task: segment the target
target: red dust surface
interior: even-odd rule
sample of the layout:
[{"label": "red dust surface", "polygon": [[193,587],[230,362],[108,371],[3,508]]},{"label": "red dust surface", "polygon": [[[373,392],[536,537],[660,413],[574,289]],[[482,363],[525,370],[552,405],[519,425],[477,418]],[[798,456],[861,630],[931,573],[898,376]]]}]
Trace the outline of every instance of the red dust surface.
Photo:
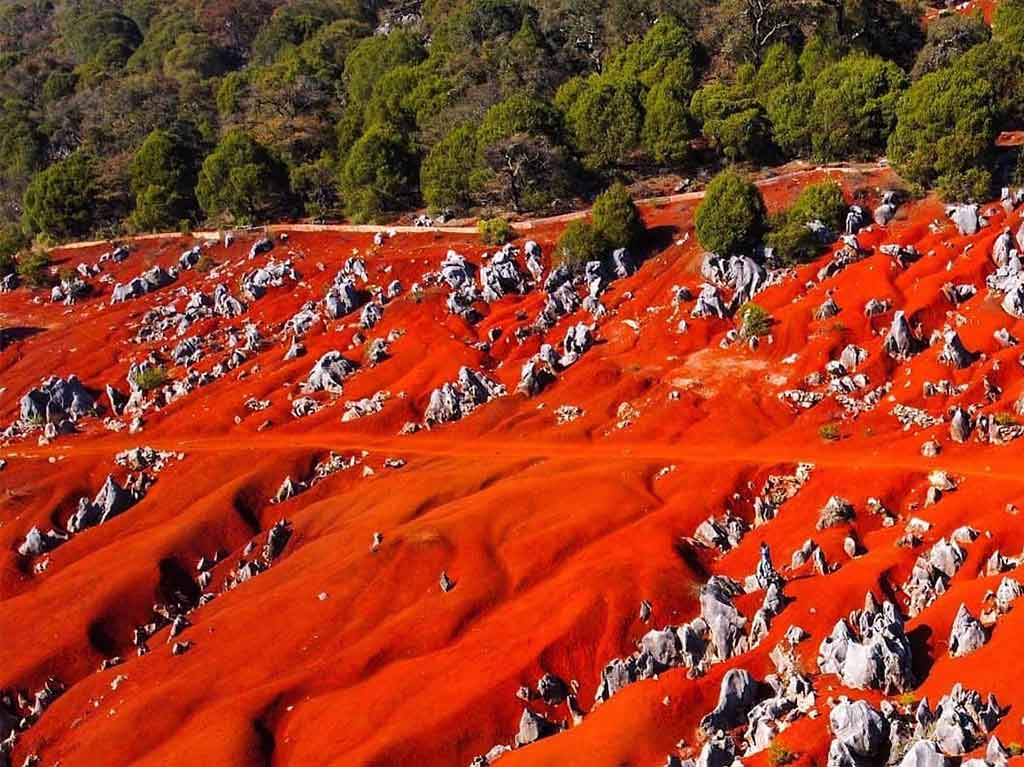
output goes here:
[{"label": "red dust surface", "polygon": [[[947,592],[908,624],[921,681],[912,696],[936,701],[957,681],[1012,707],[994,732],[1006,743],[1024,740],[1019,708],[1024,666],[1016,662],[1024,609],[1001,616],[986,645],[967,658],[950,658],[946,638],[961,601],[976,615],[1001,576],[985,576],[984,563],[994,550],[1013,555],[1024,547],[1017,507],[1024,505],[1023,441],[1001,446],[951,443],[948,425],[905,430],[890,412],[900,402],[942,417],[951,405],[982,403],[985,413],[1011,412],[1024,387],[1019,348],[1002,348],[992,336],[1001,327],[1024,339],[1024,323],[1004,313],[984,286],[992,240],[1021,217],[992,204],[989,225],[974,237],[959,236],[934,198],[905,204],[890,225],[860,233],[873,254],[823,282],[815,277],[830,253],[756,296],[775,322],[760,347],[720,346],[733,321],[690,318],[691,303],[672,306],[673,285],[699,290],[701,251],[693,231],[695,194],[643,207],[649,229],[646,258],[637,274],[611,284],[593,348],[536,398],[514,393],[521,366],[543,339],[517,343],[514,330],[533,319],[544,302],[540,289],[485,305],[476,326],[448,314],[439,287],[412,301],[407,291],[452,248],[478,263],[485,249],[472,234],[400,233],[376,247],[370,233],[296,231],[254,262],[246,260],[252,238],[210,248],[217,272],[184,271],[175,284],[136,300],[109,306],[110,283],[71,308],[24,289],[0,296],[0,425],[15,420],[20,397],[45,376],[75,374],[96,393],[110,382],[124,391],[128,365],[155,350],[166,355],[179,339],[133,342],[145,312],[188,290],[226,283],[235,295],[243,270],[290,253],[302,280],[271,291],[237,319],[205,319],[187,332],[214,338],[227,327],[255,321],[268,344],[234,371],[160,409],[147,410],[142,432],[109,431],[100,416],[81,419],[78,432],[39,445],[36,434],[3,444],[0,490],[0,687],[34,692],[52,675],[69,688],[16,741],[13,764],[32,754],[60,767],[461,765],[514,737],[524,704],[515,693],[547,672],[575,682],[586,717],[563,732],[500,757],[503,767],[657,765],[699,743],[696,723],[714,706],[723,672],[741,666],[760,678],[773,670],[767,655],[792,624],[812,635],[796,649],[815,685],[819,717],[801,719],[779,737],[802,765],[822,764],[828,747],[828,699],[844,693],[878,702],[880,693],[843,690],[835,676],[817,673],[816,648],[838,619],[863,604],[866,591],[907,605],[899,589],[920,552],[964,524],[982,531]],[[610,659],[629,654],[649,628],[680,624],[698,614],[697,590],[713,572],[741,579],[753,572],[761,542],[769,543],[792,598],[761,645],[693,680],[681,667],[628,687],[590,712],[602,669]],[[30,527],[63,527],[81,496],[93,496],[109,473],[124,480],[114,454],[139,444],[180,453],[135,507],[38,558],[16,552]],[[319,302],[342,263],[358,251],[376,285],[399,279],[405,290],[363,340],[356,338],[356,316],[318,324],[305,340],[306,356],[287,362],[282,324],[307,301]],[[891,393],[854,419],[831,397],[799,414],[779,399],[852,343],[865,348],[871,389],[891,379]],[[791,473],[799,461],[814,464],[810,479],[771,522],[752,528],[737,548],[720,557],[682,544],[705,518],[731,509],[752,522],[751,500],[770,474]],[[887,298],[929,334],[949,322],[980,357],[972,367],[954,371],[937,363],[938,344],[899,364],[881,350],[892,312],[867,319],[862,308],[869,298]],[[218,597],[189,613],[191,651],[174,657],[164,627],[137,657],[131,631],[219,549],[226,554],[208,590]],[[421,420],[431,392],[465,365],[485,371],[510,391],[458,422],[400,436],[404,423]],[[312,395],[326,406],[304,419],[291,416],[291,403],[314,360],[331,348],[361,362],[371,340],[401,330],[384,363],[360,366],[339,396]],[[868,206],[896,182],[887,169],[805,171],[762,182],[770,208],[779,209],[810,181],[831,174]],[[285,517],[295,532],[271,569],[221,595],[218,587],[245,547]],[[124,263],[104,265],[118,282],[155,265],[172,266],[189,239],[138,241]],[[360,460],[288,501],[269,503],[285,476],[304,481],[330,450]],[[840,567],[826,576],[781,568],[809,537]],[[845,527],[816,531],[817,513],[833,493],[850,499],[857,517]],[[343,402],[390,391],[381,413],[342,423]],[[924,257],[901,271],[876,248],[887,243],[914,244]],[[949,471],[959,488],[925,508],[929,471]],[[945,282],[976,284],[978,295],[954,308],[939,291]],[[108,245],[57,252],[60,267],[93,262]],[[917,548],[895,546],[912,516],[931,524]],[[922,384],[945,378],[968,386],[962,395],[925,397]],[[548,257],[564,221],[530,229]],[[843,311],[827,321],[812,319],[829,290]],[[864,506],[876,497],[899,517],[890,528]],[[570,720],[564,704],[549,709],[536,699],[527,705],[555,721]],[[564,404],[582,408],[582,418],[559,426],[554,411]],[[584,312],[562,320],[544,338],[555,345]],[[939,457],[923,458],[919,447],[931,437],[943,444]],[[852,560],[842,550],[848,533],[862,546]],[[742,598],[740,608],[749,618],[761,597]],[[654,606],[648,624],[637,617],[642,599]],[[501,334],[486,352],[479,347],[493,327]],[[838,440],[819,436],[827,423],[838,424]],[[196,367],[206,371],[224,353],[206,356]],[[245,405],[253,398],[271,403],[256,413]],[[985,376],[1000,392],[986,401]],[[456,587],[441,591],[442,570]],[[744,763],[768,764],[764,751]],[[113,655],[125,662],[99,672]]]}]

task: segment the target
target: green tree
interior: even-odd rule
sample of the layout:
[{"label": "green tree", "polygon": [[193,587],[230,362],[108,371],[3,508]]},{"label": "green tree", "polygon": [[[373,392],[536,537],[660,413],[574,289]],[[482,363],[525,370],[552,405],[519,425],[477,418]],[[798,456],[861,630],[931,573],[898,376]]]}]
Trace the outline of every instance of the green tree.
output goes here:
[{"label": "green tree", "polygon": [[292,192],[302,203],[306,214],[316,220],[322,220],[333,214],[338,207],[337,176],[337,165],[335,160],[330,154],[325,154],[316,160],[293,167],[290,171],[290,180]]},{"label": "green tree", "polygon": [[16,267],[15,255],[29,244],[28,239],[20,226],[12,223],[0,225],[0,279],[13,272]]},{"label": "green tree", "polygon": [[806,157],[810,155],[812,142],[812,127],[809,119],[815,96],[813,87],[805,82],[797,81],[780,85],[769,92],[762,99],[766,114],[771,126],[772,140],[787,157]]},{"label": "green tree", "polygon": [[907,77],[896,65],[878,58],[851,55],[822,71],[814,83],[815,97],[809,117],[814,155],[825,160],[868,158],[884,152],[887,140],[895,125],[897,103],[907,84]]},{"label": "green tree", "polygon": [[181,221],[194,219],[198,208],[195,191],[198,173],[195,160],[198,147],[197,137],[186,135],[187,130],[181,127],[176,130],[156,130],[150,133],[132,158],[130,170],[132,191],[136,200],[130,223],[138,231],[171,229],[178,226]]},{"label": "green tree", "polygon": [[903,177],[925,188],[941,187],[949,197],[973,196],[978,186],[978,169],[986,172],[991,168],[994,157],[993,150],[999,115],[996,96],[991,84],[959,64],[924,76],[910,87],[899,103],[897,125],[888,142],[888,158]]},{"label": "green tree", "polygon": [[810,262],[820,254],[822,247],[806,224],[783,217],[779,225],[765,236],[765,245],[773,250],[773,255],[783,264],[789,266]]},{"label": "green tree", "polygon": [[165,55],[163,61],[163,70],[167,76],[180,80],[189,78],[204,79],[218,76],[226,72],[230,64],[224,55],[207,34],[199,32],[180,34],[176,39],[174,45]]},{"label": "green tree", "polygon": [[518,93],[490,107],[485,114],[476,133],[478,168],[469,179],[475,189],[488,191],[500,201],[512,205],[515,210],[538,209],[565,192],[574,173],[574,167],[561,146],[562,123],[560,114],[547,102],[527,94]]},{"label": "green tree", "polygon": [[17,272],[19,276],[29,287],[37,289],[47,287],[53,282],[51,270],[53,264],[51,256],[45,251],[41,249],[32,249],[21,254],[17,260]]},{"label": "green tree", "polygon": [[432,210],[442,210],[448,208],[465,209],[470,205],[472,198],[472,174],[477,161],[476,132],[471,125],[463,125],[456,128],[430,149],[423,161],[420,172],[420,188],[423,199]]},{"label": "green tree", "polygon": [[991,32],[983,17],[976,15],[966,16],[958,12],[938,19],[928,25],[925,45],[918,53],[912,72],[912,77],[916,79],[947,66],[976,45],[990,41]]},{"label": "green tree", "polygon": [[643,123],[642,98],[643,90],[639,81],[627,74],[616,76],[608,75],[592,75],[578,93],[565,114],[567,124],[575,147],[582,155],[587,166],[596,170],[603,170],[622,164],[630,153],[638,147]]},{"label": "green tree", "polygon": [[617,182],[596,197],[592,211],[593,226],[597,233],[610,248],[631,247],[638,245],[644,231],[644,225],[636,206],[622,182]]},{"label": "green tree", "polygon": [[690,144],[693,134],[691,117],[688,109],[689,97],[686,93],[682,94],[669,83],[661,83],[654,86],[647,94],[645,101],[645,111],[642,132],[642,141],[645,149],[655,161],[662,164],[679,165],[689,161],[692,154]]},{"label": "green tree", "polygon": [[385,211],[398,209],[417,186],[415,160],[406,142],[392,128],[382,125],[374,125],[354,145],[342,167],[339,186],[347,215],[354,221],[361,222],[372,220]]},{"label": "green tree", "polygon": [[775,43],[768,48],[754,78],[754,93],[759,94],[765,94],[784,84],[793,83],[801,79],[801,73],[798,55],[792,46],[782,43]]},{"label": "green tree", "polygon": [[334,0],[300,0],[278,7],[256,36],[252,44],[252,56],[258,64],[272,64],[281,52],[301,45],[313,37],[323,28],[337,21],[346,20],[357,22],[371,20],[363,5],[356,2],[338,2]]},{"label": "green tree", "polygon": [[1002,0],[996,7],[992,23],[992,29],[993,37],[998,41],[1017,50],[1024,48],[1024,0]]},{"label": "green tree", "polygon": [[477,132],[477,142],[482,148],[516,134],[525,134],[536,137],[545,136],[556,141],[561,133],[561,120],[558,111],[545,101],[527,93],[517,93],[491,106],[484,115]]},{"label": "green tree", "polygon": [[543,136],[536,137],[523,133],[513,135],[482,148],[482,157],[485,168],[484,172],[474,174],[471,180],[474,187],[490,193],[499,202],[511,205],[515,211],[539,209],[569,190],[574,165],[561,148]]},{"label": "green tree", "polygon": [[355,105],[364,105],[368,103],[378,81],[390,70],[403,64],[415,64],[425,58],[425,52],[421,44],[411,32],[404,30],[398,30],[385,35],[373,36],[360,41],[345,60],[344,79],[349,102]]},{"label": "green tree", "polygon": [[23,221],[27,230],[34,234],[43,233],[59,240],[83,235],[89,231],[94,219],[94,206],[98,192],[95,160],[82,150],[52,165],[35,175],[25,191]]},{"label": "green tree", "polygon": [[727,170],[718,174],[707,187],[705,196],[697,210],[695,218],[695,229],[701,245],[709,251],[722,255],[736,254],[757,244],[767,229],[765,204],[761,194],[755,185],[733,170]]},{"label": "green tree", "polygon": [[227,215],[238,222],[251,222],[267,217],[280,208],[287,190],[287,177],[284,167],[267,149],[244,131],[236,129],[228,132],[204,161],[198,177],[196,196],[201,207],[210,219]]},{"label": "green tree", "polygon": [[319,29],[299,46],[298,55],[308,69],[321,81],[336,84],[335,93],[341,96],[344,92],[343,78],[346,58],[353,50],[361,39],[368,37],[372,32],[372,28],[367,23],[350,19],[341,19]]},{"label": "green tree", "polygon": [[823,71],[830,66],[838,62],[842,57],[842,53],[835,41],[820,34],[814,34],[806,42],[798,58],[799,67],[804,79],[811,82]]},{"label": "green tree", "polygon": [[558,264],[573,266],[581,265],[593,260],[602,260],[608,249],[608,245],[591,223],[583,220],[574,220],[567,225],[559,238],[554,255],[554,261]]},{"label": "green tree", "polygon": [[772,156],[771,129],[762,106],[751,94],[750,83],[739,82],[733,85],[713,83],[699,89],[692,98],[690,108],[693,115],[701,124],[703,133],[713,147],[731,161],[751,160],[763,162]]},{"label": "green tree", "polygon": [[660,83],[670,81],[678,88],[685,89],[692,93],[699,79],[701,53],[694,37],[687,28],[671,17],[663,17],[654,23],[641,39],[629,45],[611,59],[606,70],[620,77],[624,76],[637,79],[645,89],[650,89]]},{"label": "green tree", "polygon": [[127,51],[129,55],[141,44],[143,37],[136,23],[129,17],[111,10],[101,10],[96,12],[70,15],[71,22],[64,34],[64,38],[79,63],[84,63],[114,46]]},{"label": "green tree", "polygon": [[848,208],[841,185],[834,181],[824,181],[805,186],[787,213],[788,220],[802,224],[817,220],[822,222],[834,231],[840,231],[844,224]]},{"label": "green tree", "polygon": [[1000,42],[992,41],[976,45],[955,60],[953,67],[967,77],[987,81],[992,87],[999,121],[1019,125],[1024,119],[1024,101],[1019,95],[1024,87],[1024,49]]},{"label": "green tree", "polygon": [[161,71],[166,54],[176,46],[179,38],[185,35],[201,32],[193,17],[182,8],[172,5],[168,5],[150,21],[141,44],[136,47],[127,63],[128,69],[133,72],[156,72]]},{"label": "green tree", "polygon": [[490,219],[482,219],[478,221],[477,228],[483,243],[487,245],[502,245],[513,240],[516,236],[516,232],[509,222],[504,218],[499,217]]}]

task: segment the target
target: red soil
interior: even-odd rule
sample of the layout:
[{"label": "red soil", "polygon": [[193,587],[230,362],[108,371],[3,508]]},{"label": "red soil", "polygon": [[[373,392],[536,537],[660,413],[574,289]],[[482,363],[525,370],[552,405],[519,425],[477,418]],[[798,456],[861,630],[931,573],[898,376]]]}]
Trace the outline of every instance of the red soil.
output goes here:
[{"label": "red soil", "polygon": [[[965,523],[984,531],[947,593],[908,625],[920,663],[931,668],[914,694],[934,701],[958,680],[1013,707],[995,732],[1005,743],[1024,739],[1018,713],[1024,666],[1014,662],[1024,609],[1002,616],[988,644],[968,658],[950,659],[945,640],[960,601],[978,613],[983,595],[1000,580],[982,575],[988,553],[1020,551],[1024,532],[1006,504],[1024,505],[1023,443],[1000,447],[950,444],[947,427],[904,431],[889,411],[896,401],[943,413],[953,400],[922,397],[922,382],[946,377],[971,386],[962,401],[977,402],[985,373],[1004,390],[991,412],[1008,411],[1024,385],[1016,349],[999,349],[991,334],[1001,326],[1024,338],[1024,324],[1004,314],[984,290],[991,242],[1009,220],[998,207],[989,226],[972,239],[958,236],[934,199],[905,206],[888,228],[864,231],[862,244],[913,243],[926,257],[900,272],[880,252],[805,290],[822,261],[756,298],[776,319],[772,344],[718,348],[732,322],[688,319],[690,331],[679,335],[669,296],[674,283],[697,287],[701,252],[692,231],[693,199],[645,207],[654,252],[636,275],[615,283],[603,300],[611,311],[596,330],[599,343],[539,397],[508,396],[489,403],[459,423],[397,437],[404,422],[421,419],[430,391],[465,365],[485,368],[513,391],[520,366],[540,342],[515,343],[516,312],[538,313],[541,293],[501,299],[475,328],[447,314],[442,291],[390,303],[371,338],[404,329],[388,361],[353,375],[337,405],[298,421],[290,416],[290,398],[318,355],[333,347],[358,360],[364,349],[349,349],[353,320],[308,336],[306,357],[285,363],[281,340],[229,375],[148,416],[142,434],[109,433],[95,417],[47,446],[27,440],[0,448],[0,634],[0,686],[35,690],[52,674],[70,687],[17,742],[13,763],[38,752],[47,766],[461,765],[514,735],[522,707],[514,692],[548,671],[579,682],[581,704],[588,709],[605,662],[630,652],[649,627],[681,623],[697,614],[696,590],[711,571],[741,578],[753,571],[760,541],[768,541],[780,566],[810,536],[842,567],[830,576],[799,575],[786,586],[793,599],[760,647],[693,681],[682,668],[630,686],[568,731],[501,757],[501,765],[657,765],[681,738],[694,744],[697,721],[713,707],[724,670],[741,665],[760,678],[771,669],[766,653],[794,623],[813,635],[797,651],[810,671],[820,639],[872,589],[878,596],[899,588],[919,551],[894,546],[911,515],[931,521],[925,547]],[[213,288],[204,275],[186,271],[174,286],[126,304],[108,307],[109,287],[72,308],[31,300],[26,290],[0,296],[0,325],[19,330],[0,356],[0,424],[15,419],[19,398],[43,376],[76,373],[90,387],[123,386],[128,365],[152,347],[131,342],[141,315],[181,286]],[[451,248],[476,260],[483,249],[473,235],[400,234],[376,249],[368,233],[296,232],[271,255],[292,251],[304,280],[292,289],[273,289],[241,319],[209,321],[191,332],[256,320],[267,338],[307,300],[319,301],[341,263],[356,249],[366,256],[372,282],[413,284]],[[247,542],[285,516],[296,531],[273,568],[190,614],[192,651],[172,658],[165,629],[150,640],[151,653],[136,658],[129,637],[164,597],[160,563],[174,562],[188,571],[220,547],[234,562]],[[15,550],[30,527],[65,523],[79,496],[95,494],[121,449],[143,445],[184,452],[132,510],[57,547],[40,575]],[[979,294],[959,308],[965,345],[987,355],[969,369],[954,372],[937,364],[935,347],[900,365],[880,352],[887,316],[866,320],[861,309],[868,298],[889,298],[932,331],[953,311],[938,289],[949,280],[980,284]],[[677,544],[710,514],[734,507],[748,519],[752,485],[803,460],[815,464],[811,479],[775,520],[748,533],[739,548],[718,559],[684,559]],[[776,397],[833,358],[850,342],[866,348],[872,387],[892,378],[892,396],[854,421],[832,399],[797,416]],[[802,720],[780,737],[804,764],[821,763],[828,745],[826,698],[841,692],[835,676],[814,674],[821,717]],[[367,451],[363,468],[341,472],[284,504],[267,502],[286,475],[303,478],[330,449],[348,455]],[[818,511],[833,492],[849,498],[858,510],[853,527],[866,552],[852,561],[841,552],[845,529],[814,531]],[[171,266],[187,242],[148,240],[111,271],[122,282],[156,263]],[[393,394],[382,413],[342,424],[342,403],[385,389]],[[873,198],[894,179],[883,170],[837,174],[849,190]],[[951,471],[961,486],[934,507],[922,508],[929,470]],[[765,184],[769,205],[777,209],[817,172]],[[250,240],[211,250],[218,261],[242,264],[227,282],[235,292]],[[890,529],[862,509],[869,496],[882,499],[901,519]],[[831,321],[811,319],[830,287],[843,312]],[[553,222],[529,232],[549,253],[562,224]],[[566,403],[585,409],[579,421],[557,427],[553,410]],[[469,346],[497,325],[504,332],[489,356]],[[641,414],[628,428],[616,428],[620,403],[631,403]],[[61,253],[67,266],[94,259],[105,247]],[[943,442],[942,456],[923,459],[918,448],[931,435]],[[841,440],[825,443],[817,430],[830,420],[840,422]],[[243,403],[250,397],[272,400],[270,409],[251,414]],[[97,673],[102,659],[118,654],[125,664]],[[636,617],[643,598],[654,605],[647,625]],[[442,569],[457,583],[447,594],[437,584]],[[404,469],[383,468],[388,456],[407,459]],[[369,552],[374,531],[385,535],[379,552]],[[547,335],[560,341],[570,317]]]}]

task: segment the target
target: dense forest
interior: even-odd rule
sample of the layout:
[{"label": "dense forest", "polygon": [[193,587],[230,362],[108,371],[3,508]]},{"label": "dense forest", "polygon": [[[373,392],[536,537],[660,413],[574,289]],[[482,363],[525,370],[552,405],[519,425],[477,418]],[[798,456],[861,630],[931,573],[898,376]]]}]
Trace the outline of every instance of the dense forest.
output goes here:
[{"label": "dense forest", "polygon": [[12,254],[31,242],[301,217],[370,221],[419,207],[455,213],[496,208],[522,212],[546,210],[624,179],[733,164],[767,165],[792,159],[849,160],[886,155],[909,183],[961,200],[986,197],[999,182],[994,140],[999,130],[1019,124],[1024,108],[1024,0],[1003,0],[990,27],[979,17],[952,13],[924,26],[922,8],[900,0],[435,0],[375,5],[357,0],[12,0],[0,8],[0,212],[0,254]]}]

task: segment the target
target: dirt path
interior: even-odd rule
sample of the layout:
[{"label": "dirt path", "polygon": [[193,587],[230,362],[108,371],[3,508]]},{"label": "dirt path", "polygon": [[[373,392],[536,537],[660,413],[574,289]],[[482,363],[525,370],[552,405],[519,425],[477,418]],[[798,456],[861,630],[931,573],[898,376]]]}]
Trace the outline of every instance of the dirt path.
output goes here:
[{"label": "dirt path", "polygon": [[[285,232],[375,233],[381,231],[393,231],[397,233],[435,233],[469,235],[478,233],[475,226],[437,226],[431,227],[340,224],[283,223],[232,231]],[[860,174],[880,171],[887,166],[880,162],[870,163],[815,166],[785,172],[755,180],[758,186],[765,187],[818,173]],[[559,215],[514,222],[515,229],[525,232],[586,217],[591,212],[589,208]],[[639,206],[660,205],[699,200],[703,198],[705,190],[636,200]],[[129,242],[181,237],[180,231],[142,235],[123,239]],[[103,246],[111,240],[95,240],[61,245],[59,249],[66,250]],[[198,239],[219,240],[222,235],[222,231],[204,230],[190,233],[193,237]]]}]

